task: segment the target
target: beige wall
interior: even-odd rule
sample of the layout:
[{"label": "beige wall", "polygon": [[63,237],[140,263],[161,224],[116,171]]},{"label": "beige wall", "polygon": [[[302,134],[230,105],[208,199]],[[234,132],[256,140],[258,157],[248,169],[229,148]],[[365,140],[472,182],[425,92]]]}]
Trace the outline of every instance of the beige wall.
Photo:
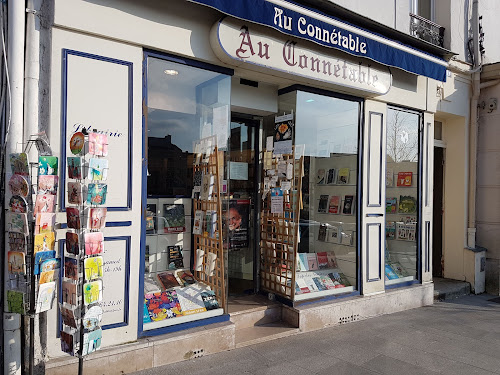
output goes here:
[{"label": "beige wall", "polygon": [[467,183],[465,170],[467,150],[466,137],[466,127],[468,123],[464,117],[448,116],[444,119],[440,113],[435,119],[443,122],[443,139],[446,143],[445,158],[444,206],[443,241],[444,277],[461,280],[465,280],[465,264],[464,259],[465,255],[464,250],[466,234],[466,189]]},{"label": "beige wall", "polygon": [[490,98],[500,99],[500,84],[492,87],[481,90],[480,105],[485,102],[485,109],[480,109],[479,131],[478,142],[477,197],[476,217],[477,221],[477,231],[476,244],[487,248],[487,292],[499,294],[500,238],[500,123],[500,109],[489,112],[487,103]]}]

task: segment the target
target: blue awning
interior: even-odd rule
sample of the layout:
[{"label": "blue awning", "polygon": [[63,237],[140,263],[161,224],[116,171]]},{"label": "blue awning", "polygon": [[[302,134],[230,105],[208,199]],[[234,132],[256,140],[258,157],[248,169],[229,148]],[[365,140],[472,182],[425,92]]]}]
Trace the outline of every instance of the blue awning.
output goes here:
[{"label": "blue awning", "polygon": [[283,33],[308,40],[327,47],[334,48],[359,57],[364,57],[388,66],[399,68],[408,72],[442,81],[446,81],[447,62],[441,58],[343,21],[285,0],[189,0],[189,1],[211,7],[225,14],[273,28]]}]

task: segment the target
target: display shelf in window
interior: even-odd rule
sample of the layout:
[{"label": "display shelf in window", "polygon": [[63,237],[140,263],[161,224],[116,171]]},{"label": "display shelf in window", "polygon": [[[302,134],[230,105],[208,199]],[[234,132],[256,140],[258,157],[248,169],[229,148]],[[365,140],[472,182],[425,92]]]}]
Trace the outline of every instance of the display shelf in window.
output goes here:
[{"label": "display shelf in window", "polygon": [[[225,301],[224,288],[224,270],[221,228],[221,204],[218,172],[221,159],[215,143],[215,137],[199,140],[195,147],[193,171],[194,185],[193,198],[166,198],[148,199],[148,207],[151,214],[157,213],[157,230],[155,226],[154,214],[149,227],[149,233],[146,237],[147,271],[144,281],[144,307],[143,326],[145,331],[221,315]],[[194,264],[190,264],[191,250],[195,258]],[[191,221],[191,211],[195,215]]]}]

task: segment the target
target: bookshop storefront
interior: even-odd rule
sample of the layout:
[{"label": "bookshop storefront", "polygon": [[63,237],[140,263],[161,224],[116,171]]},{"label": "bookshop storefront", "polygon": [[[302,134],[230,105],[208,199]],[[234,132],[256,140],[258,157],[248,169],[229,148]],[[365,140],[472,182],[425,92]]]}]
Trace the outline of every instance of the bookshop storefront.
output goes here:
[{"label": "bookshop storefront", "polygon": [[[113,31],[105,27],[110,18],[95,17],[92,25],[82,24],[61,13],[66,4],[60,0],[52,44],[52,94],[54,101],[52,118],[63,118],[63,133],[68,139],[85,124],[111,128],[110,145],[108,184],[113,185],[103,242],[113,268],[103,291],[102,348],[197,327],[221,327],[221,340],[207,339],[206,346],[227,344],[226,349],[234,347],[234,327],[231,323],[231,303],[262,295],[283,305],[283,319],[304,331],[338,323],[346,315],[364,318],[425,302],[432,303],[431,273],[432,161],[433,113],[426,112],[427,80],[445,80],[446,64],[442,59],[314,11],[285,1],[259,1],[263,8],[256,12],[228,1],[171,1],[168,5],[144,5],[141,11],[113,8]],[[56,333],[67,328],[60,322],[57,327],[49,326],[48,353],[51,358],[62,356]],[[74,2],[82,15],[94,15],[95,4]],[[169,359],[152,359],[152,366],[190,357],[178,352]],[[132,21],[148,32],[148,37],[124,27]],[[321,306],[321,318],[314,318],[314,306]],[[53,133],[52,144],[64,142]],[[187,352],[202,344],[188,344]],[[161,24],[155,21],[157,13],[163,17]],[[338,308],[345,300],[354,304]]]}]

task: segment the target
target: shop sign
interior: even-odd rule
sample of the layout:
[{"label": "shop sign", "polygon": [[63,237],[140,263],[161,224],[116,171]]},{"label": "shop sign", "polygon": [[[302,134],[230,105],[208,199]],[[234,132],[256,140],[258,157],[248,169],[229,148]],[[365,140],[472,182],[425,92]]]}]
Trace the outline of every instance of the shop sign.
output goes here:
[{"label": "shop sign", "polygon": [[304,47],[305,42],[294,39],[285,39],[270,32],[257,25],[235,19],[225,18],[214,25],[211,34],[212,47],[217,56],[223,61],[232,65],[248,64],[247,68],[252,69],[252,65],[267,68],[294,75],[378,94],[384,94],[389,91],[392,78],[388,68],[381,66],[374,67],[372,63],[333,51],[326,52]]}]

